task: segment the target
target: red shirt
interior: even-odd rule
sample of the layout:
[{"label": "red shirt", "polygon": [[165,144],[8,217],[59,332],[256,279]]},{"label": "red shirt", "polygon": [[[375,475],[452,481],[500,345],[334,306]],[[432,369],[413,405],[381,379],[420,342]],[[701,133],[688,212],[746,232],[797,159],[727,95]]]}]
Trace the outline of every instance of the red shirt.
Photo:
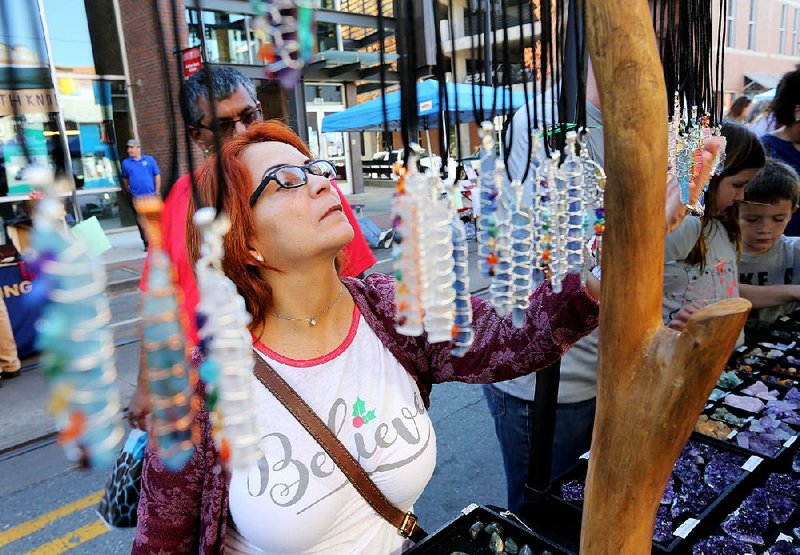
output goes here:
[{"label": "red shirt", "polygon": [[[177,284],[183,294],[183,308],[187,323],[186,338],[192,346],[199,342],[196,326],[195,311],[200,298],[193,269],[186,246],[186,225],[188,208],[191,195],[191,182],[188,172],[176,181],[164,202],[162,213],[162,243],[175,268]],[[345,261],[341,274],[345,276],[356,277],[374,264],[376,260],[366,241],[350,206],[336,183],[331,181],[340,197],[345,214],[354,229],[354,238],[343,250]],[[139,287],[143,291],[147,290],[146,282],[149,259],[149,253],[143,269]]]}]

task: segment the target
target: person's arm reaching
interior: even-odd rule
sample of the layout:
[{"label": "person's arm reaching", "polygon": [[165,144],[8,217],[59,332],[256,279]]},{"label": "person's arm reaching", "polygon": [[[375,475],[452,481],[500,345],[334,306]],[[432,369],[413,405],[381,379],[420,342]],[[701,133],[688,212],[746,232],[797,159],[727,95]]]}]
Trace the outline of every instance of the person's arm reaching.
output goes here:
[{"label": "person's arm reaching", "polygon": [[773,307],[800,300],[800,285],[764,285],[764,286],[745,284],[739,284],[740,295],[748,300],[752,303],[754,309]]}]

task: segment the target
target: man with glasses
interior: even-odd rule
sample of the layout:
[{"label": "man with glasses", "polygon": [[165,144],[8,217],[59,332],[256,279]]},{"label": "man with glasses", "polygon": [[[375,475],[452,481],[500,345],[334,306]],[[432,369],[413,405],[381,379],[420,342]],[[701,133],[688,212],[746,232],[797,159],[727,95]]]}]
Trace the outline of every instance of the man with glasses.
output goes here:
[{"label": "man with glasses", "polygon": [[[211,84],[217,121],[213,124],[211,106],[208,96],[209,86],[206,70],[195,73],[182,86],[179,98],[181,112],[193,141],[208,158],[215,150],[215,131],[221,143],[244,132],[252,124],[263,120],[262,110],[253,82],[237,70],[223,67],[213,67],[211,71]],[[183,309],[187,326],[185,339],[191,347],[199,341],[195,321],[195,314],[199,296],[193,270],[186,247],[186,223],[191,190],[191,176],[187,174],[177,180],[166,194],[162,215],[162,232],[164,248],[175,266],[177,283],[183,294]],[[343,275],[358,276],[375,264],[376,260],[362,234],[351,208],[336,184],[332,182],[340,196],[343,209],[355,232],[353,241],[345,248],[346,262],[342,270]],[[145,366],[144,351],[142,349],[137,386],[128,408],[128,418],[131,426],[145,429],[145,420],[149,410],[146,376],[142,370]],[[146,291],[147,262],[140,283],[140,290]],[[331,165],[326,171],[336,174]]]}]

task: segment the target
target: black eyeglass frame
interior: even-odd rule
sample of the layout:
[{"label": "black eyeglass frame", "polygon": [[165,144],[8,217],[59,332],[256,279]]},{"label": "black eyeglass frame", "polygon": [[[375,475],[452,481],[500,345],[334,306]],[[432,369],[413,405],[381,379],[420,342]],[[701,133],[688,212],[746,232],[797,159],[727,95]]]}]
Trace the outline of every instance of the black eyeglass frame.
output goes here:
[{"label": "black eyeglass frame", "polygon": [[[315,165],[321,162],[326,163],[330,168],[332,176],[328,179],[334,179],[336,175],[336,167],[330,160],[318,159],[301,166],[289,164],[285,164],[269,169],[262,178],[258,186],[252,194],[250,198],[250,208],[254,207],[259,198],[270,182],[274,180],[277,182],[280,189],[295,189],[306,185],[308,181],[309,170]],[[284,185],[277,177],[277,172],[287,168],[293,168],[301,170],[303,182],[293,185]],[[312,174],[315,175],[324,176],[324,174]]]},{"label": "black eyeglass frame", "polygon": [[[228,129],[224,131],[220,130],[220,136],[227,136],[231,134],[235,128],[236,123],[241,122],[248,128],[255,123],[263,119],[263,110],[259,101],[250,113],[246,110],[239,114],[238,118],[234,119],[218,120],[216,124],[218,130],[224,126]],[[206,125],[198,122],[191,127],[198,129],[206,129],[214,133],[215,131],[213,125]],[[251,113],[253,117],[249,122],[250,123],[244,121],[243,115],[245,115],[249,118]]]}]

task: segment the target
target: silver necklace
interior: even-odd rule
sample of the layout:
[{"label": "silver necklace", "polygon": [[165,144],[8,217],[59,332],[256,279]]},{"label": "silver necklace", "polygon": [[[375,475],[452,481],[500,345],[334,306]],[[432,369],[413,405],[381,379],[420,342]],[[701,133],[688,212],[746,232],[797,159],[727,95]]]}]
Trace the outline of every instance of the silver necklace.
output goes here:
[{"label": "silver necklace", "polygon": [[318,318],[327,312],[335,305],[342,295],[344,291],[344,286],[342,285],[337,295],[331,303],[326,307],[310,317],[301,318],[287,317],[271,312],[267,312],[272,316],[283,320],[292,321],[308,321],[311,327],[316,326]]}]

